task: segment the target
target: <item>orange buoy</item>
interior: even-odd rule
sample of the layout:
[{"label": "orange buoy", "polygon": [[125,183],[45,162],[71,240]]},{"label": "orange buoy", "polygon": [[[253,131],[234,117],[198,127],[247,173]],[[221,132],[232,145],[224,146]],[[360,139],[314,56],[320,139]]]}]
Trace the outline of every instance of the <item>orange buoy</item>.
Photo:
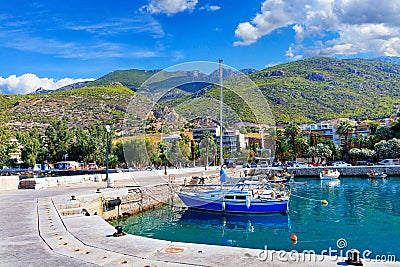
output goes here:
[{"label": "orange buoy", "polygon": [[291,239],[293,242],[297,242],[297,236],[294,234],[291,235]]}]

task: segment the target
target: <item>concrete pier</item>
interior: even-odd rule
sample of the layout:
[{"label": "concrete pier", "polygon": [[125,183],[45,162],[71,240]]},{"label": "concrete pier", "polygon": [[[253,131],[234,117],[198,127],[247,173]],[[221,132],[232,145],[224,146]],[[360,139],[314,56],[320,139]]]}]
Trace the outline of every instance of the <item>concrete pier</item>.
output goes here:
[{"label": "concrete pier", "polygon": [[368,177],[367,173],[371,171],[376,172],[386,172],[388,176],[400,176],[400,165],[383,166],[375,165],[373,166],[356,166],[334,167],[330,166],[326,167],[316,167],[296,168],[294,167],[288,168],[288,172],[295,175],[295,177],[310,176],[315,176],[319,177],[320,172],[327,168],[337,170],[340,172],[341,177],[345,176],[349,176]]},{"label": "concrete pier", "polygon": [[19,188],[19,177],[17,176],[0,176],[0,191],[15,190]]}]

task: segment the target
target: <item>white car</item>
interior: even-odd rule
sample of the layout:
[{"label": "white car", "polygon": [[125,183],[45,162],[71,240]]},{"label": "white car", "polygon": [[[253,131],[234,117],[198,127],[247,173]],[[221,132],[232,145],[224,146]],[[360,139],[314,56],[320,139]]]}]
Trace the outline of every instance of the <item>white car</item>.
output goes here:
[{"label": "white car", "polygon": [[343,162],[336,162],[332,165],[335,167],[342,167],[353,166],[351,164]]},{"label": "white car", "polygon": [[302,162],[298,162],[294,164],[293,167],[299,168],[303,168],[311,166],[310,165],[306,163]]}]

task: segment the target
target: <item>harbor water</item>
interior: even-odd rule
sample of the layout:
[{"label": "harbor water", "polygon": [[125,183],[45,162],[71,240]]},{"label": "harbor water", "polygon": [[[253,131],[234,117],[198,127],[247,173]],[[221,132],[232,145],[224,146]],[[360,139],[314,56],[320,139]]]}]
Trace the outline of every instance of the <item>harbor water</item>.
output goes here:
[{"label": "harbor water", "polygon": [[[287,215],[278,214],[256,215],[235,215],[189,210],[182,208],[168,206],[145,212],[135,216],[113,221],[112,225],[122,225],[124,231],[131,234],[166,240],[227,246],[290,251],[295,250],[299,252],[312,250],[317,254],[326,254],[330,251],[335,255],[345,255],[348,250],[355,248],[368,257],[375,258],[382,255],[400,260],[400,177],[390,177],[384,180],[373,180],[365,178],[342,177],[338,184],[330,184],[315,178],[297,178]],[[297,237],[297,243],[290,239],[294,233]],[[320,200],[327,200],[329,204],[324,206]],[[183,203],[174,203],[178,206]]]}]

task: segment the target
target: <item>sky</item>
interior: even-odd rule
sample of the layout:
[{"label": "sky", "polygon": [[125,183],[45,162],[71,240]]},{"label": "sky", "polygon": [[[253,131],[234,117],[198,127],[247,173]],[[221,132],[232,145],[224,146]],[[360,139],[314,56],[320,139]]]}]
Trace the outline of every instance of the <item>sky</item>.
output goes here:
[{"label": "sky", "polygon": [[217,61],[222,58],[225,64],[237,69],[252,68],[260,70],[276,64],[313,57],[331,57],[342,58],[392,56],[400,56],[400,0],[247,0],[115,0],[111,1],[99,0],[50,0],[1,0],[0,9],[0,93],[29,93],[40,87],[55,89],[70,83],[98,78],[114,70],[137,69],[162,69],[178,64],[193,61]]}]

